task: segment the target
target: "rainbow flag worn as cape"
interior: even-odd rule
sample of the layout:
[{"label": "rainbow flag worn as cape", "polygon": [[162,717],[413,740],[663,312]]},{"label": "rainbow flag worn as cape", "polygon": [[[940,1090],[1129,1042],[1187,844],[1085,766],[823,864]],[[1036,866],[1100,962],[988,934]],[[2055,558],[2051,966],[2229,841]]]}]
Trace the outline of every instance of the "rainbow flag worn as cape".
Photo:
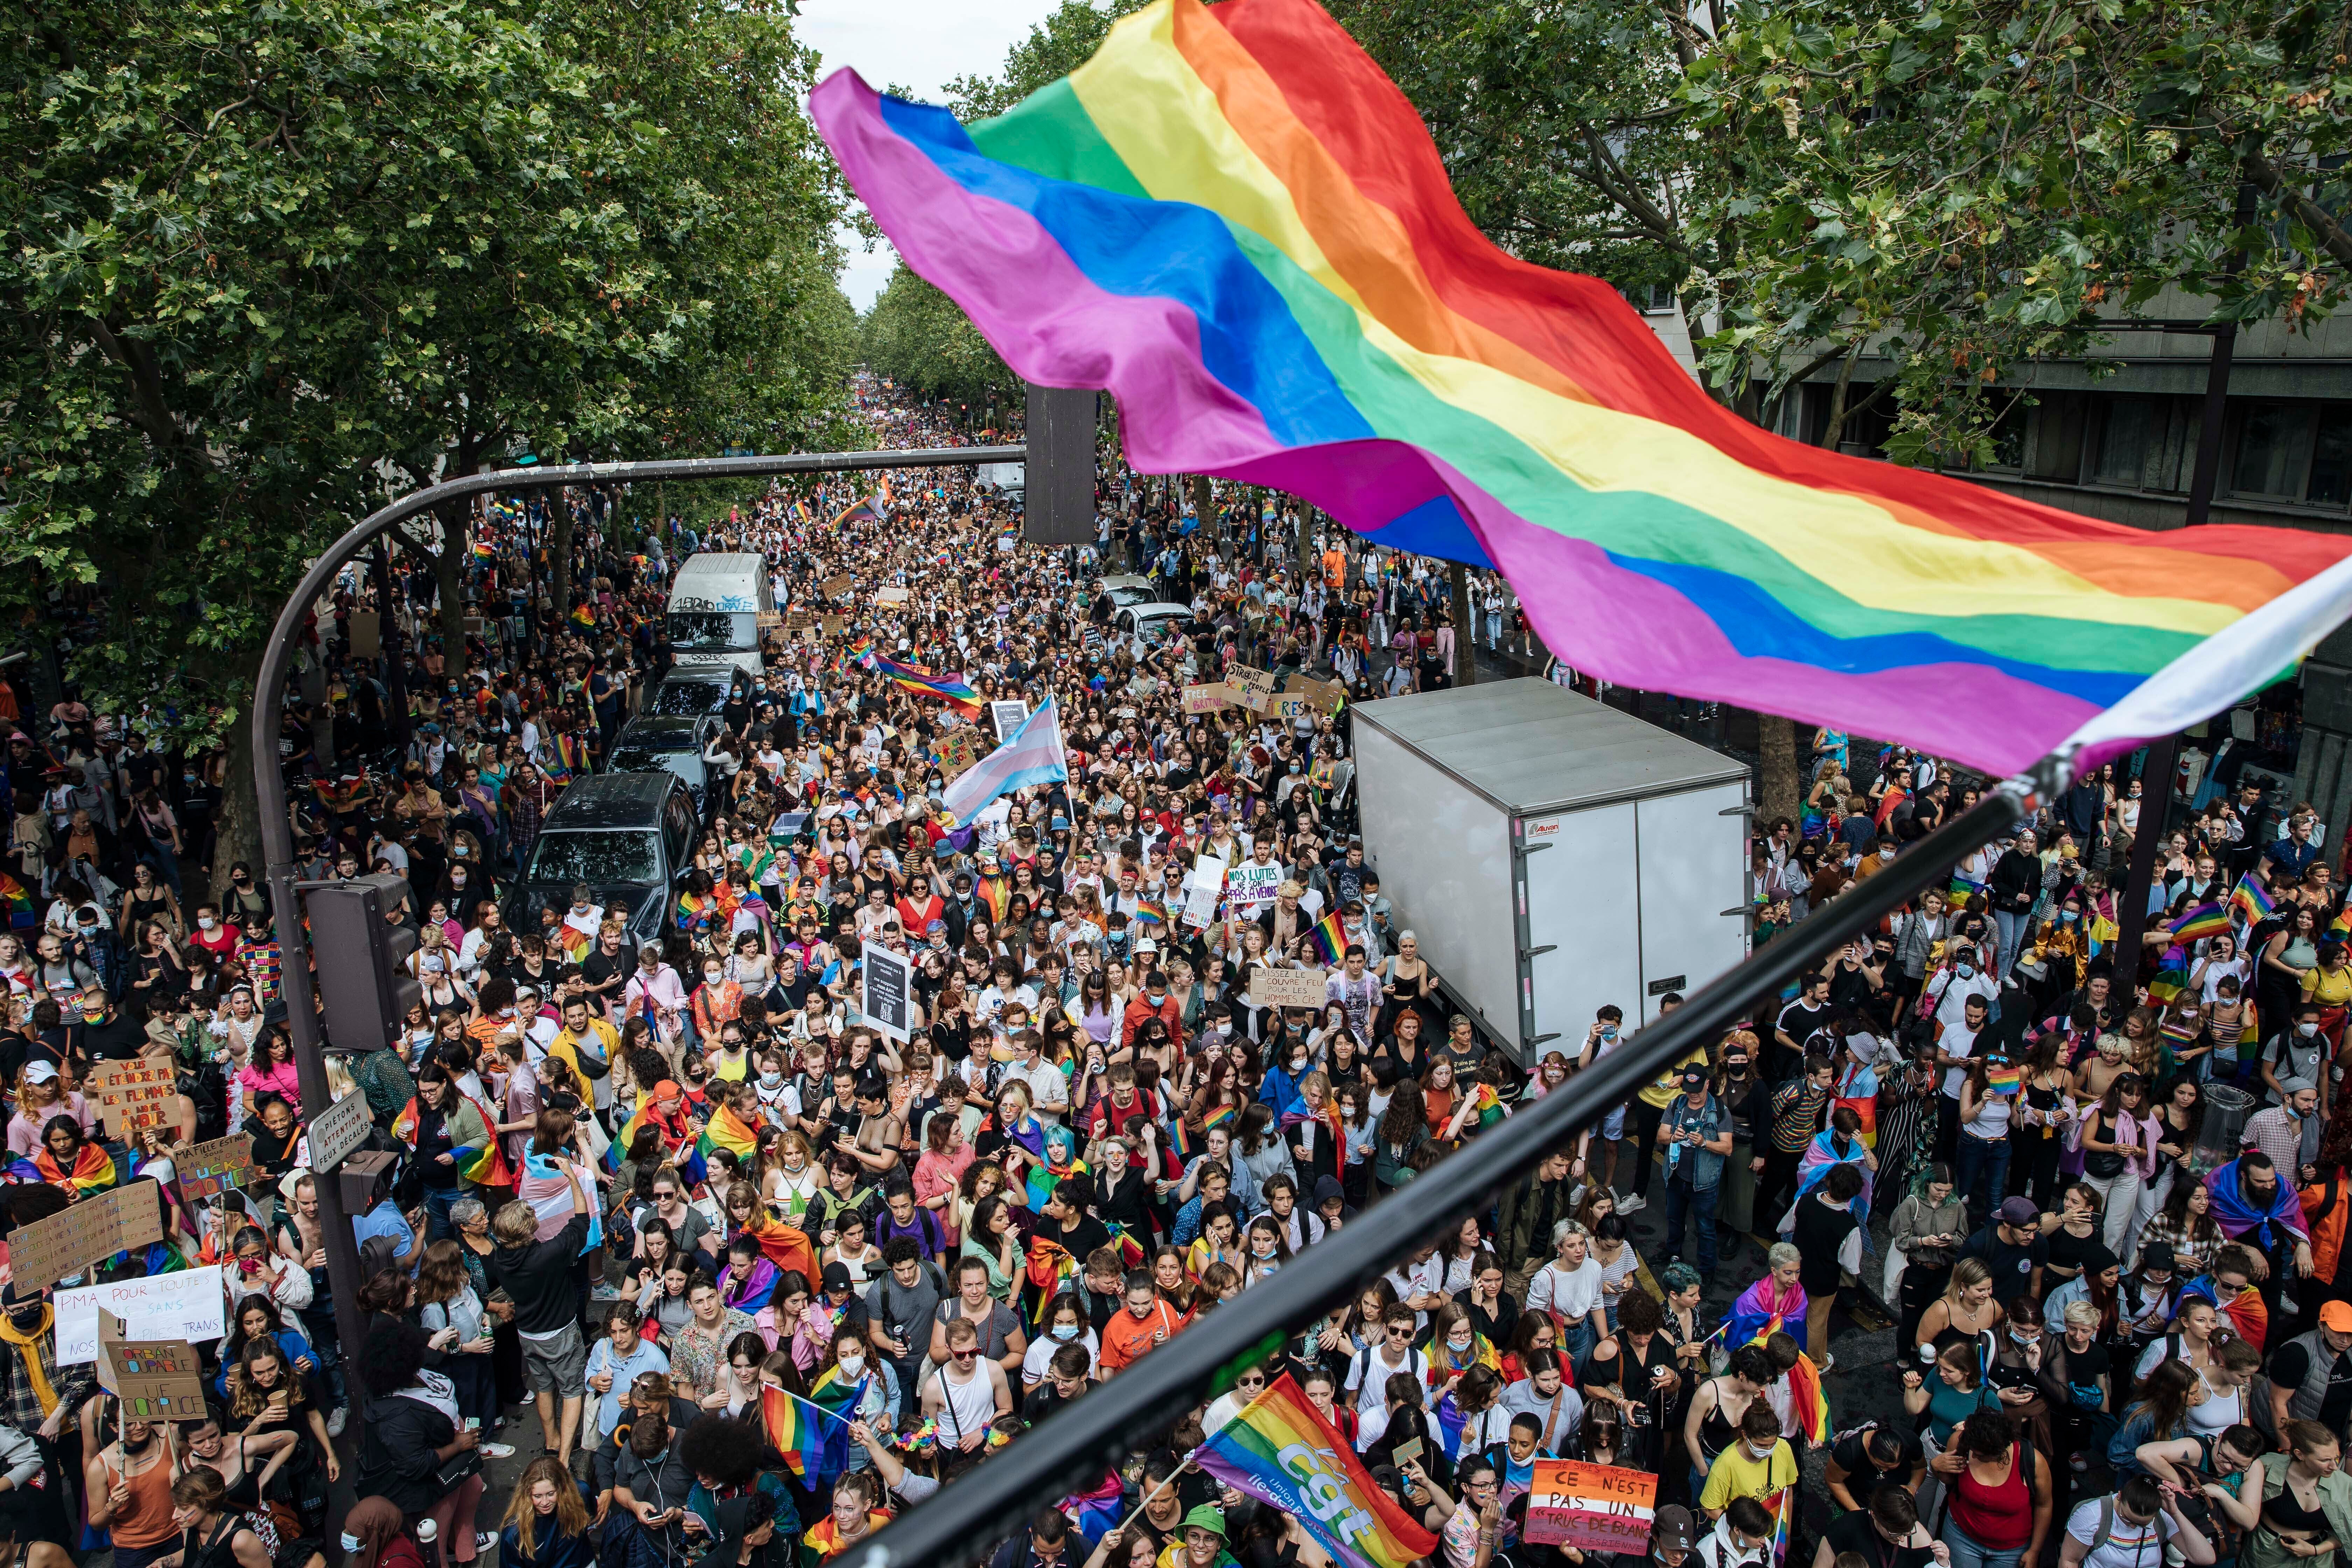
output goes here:
[{"label": "rainbow flag worn as cape", "polygon": [[[812,1400],[767,1384],[761,1390],[761,1418],[769,1441],[781,1452],[788,1468],[810,1482],[831,1479],[846,1468],[849,1449],[848,1420]],[[862,1380],[856,1391],[861,1396],[864,1386]]]},{"label": "rainbow flag worn as cape", "polygon": [[2159,959],[2157,972],[2147,985],[2150,996],[2159,1003],[2168,1003],[2187,990],[2189,979],[2187,950],[2177,942],[2168,948]]},{"label": "rainbow flag worn as cape", "polygon": [[2231,907],[2241,912],[2249,925],[2258,924],[2273,913],[2275,907],[2273,900],[2252,873],[2249,872],[2242,877],[2232,890],[2229,901]]},{"label": "rainbow flag worn as cape", "polygon": [[713,1151],[722,1149],[736,1156],[739,1162],[748,1163],[757,1153],[758,1135],[755,1130],[746,1124],[731,1104],[722,1101],[716,1106],[697,1143],[696,1154],[706,1157]]},{"label": "rainbow flag worn as cape", "polygon": [[1002,115],[965,128],[946,110],[879,96],[851,70],[835,71],[811,94],[812,113],[852,185],[909,267],[954,300],[1019,376],[1046,386],[1108,388],[1118,402],[1128,464],[1141,472],[1202,472],[1289,491],[1389,546],[1502,571],[1549,647],[1581,674],[1880,736],[2004,777],[2069,744],[2085,765],[2199,721],[2278,678],[2352,608],[2352,539],[2290,529],[2215,525],[2156,533],[2081,517],[1938,473],[1800,446],[1717,404],[1609,283],[1517,260],[1482,237],[1454,197],[1441,156],[1412,104],[1314,0],[1158,0],[1115,24],[1092,59]]},{"label": "rainbow flag worn as cape", "polygon": [[2339,911],[2327,926],[2325,935],[2327,940],[2341,942],[2352,940],[2352,910]]},{"label": "rainbow flag worn as cape", "polygon": [[2190,909],[2168,925],[2168,930],[2179,942],[2185,942],[2229,933],[2232,928],[2227,910],[2221,904],[2208,902]]},{"label": "rainbow flag worn as cape", "polygon": [[1350,1445],[1328,1425],[1286,1372],[1190,1456],[1193,1465],[1296,1521],[1335,1562],[1349,1568],[1402,1568],[1437,1552],[1439,1540],[1376,1486]]},{"label": "rainbow flag worn as cape", "polygon": [[[539,1218],[534,1239],[544,1242],[559,1235],[572,1217],[573,1184],[564,1167],[526,1144],[522,1173],[516,1184],[518,1199],[530,1205]],[[582,1256],[603,1244],[604,1235],[602,1207],[591,1180],[585,1197],[589,1227]]]},{"label": "rainbow flag worn as cape", "polygon": [[583,603],[574,607],[571,617],[574,623],[583,627],[593,628],[595,624],[595,614],[589,605]]},{"label": "rainbow flag worn as cape", "polygon": [[70,1172],[60,1167],[45,1144],[29,1160],[19,1156],[11,1161],[7,1172],[12,1180],[27,1183],[45,1183],[72,1189],[77,1194],[86,1196],[116,1186],[120,1175],[111,1156],[98,1142],[83,1141]]},{"label": "rainbow flag worn as cape", "polygon": [[1336,910],[1328,910],[1306,933],[1308,941],[1326,965],[1337,964],[1341,961],[1348,944],[1348,940]]}]

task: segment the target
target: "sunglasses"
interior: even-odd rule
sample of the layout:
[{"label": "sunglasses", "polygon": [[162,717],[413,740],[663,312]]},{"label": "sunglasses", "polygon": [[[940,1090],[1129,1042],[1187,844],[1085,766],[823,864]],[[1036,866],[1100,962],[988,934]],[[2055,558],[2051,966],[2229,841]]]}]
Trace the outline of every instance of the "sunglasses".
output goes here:
[{"label": "sunglasses", "polygon": [[976,1358],[978,1352],[974,1350],[958,1350],[950,1352],[951,1359],[961,1362],[972,1360]]}]

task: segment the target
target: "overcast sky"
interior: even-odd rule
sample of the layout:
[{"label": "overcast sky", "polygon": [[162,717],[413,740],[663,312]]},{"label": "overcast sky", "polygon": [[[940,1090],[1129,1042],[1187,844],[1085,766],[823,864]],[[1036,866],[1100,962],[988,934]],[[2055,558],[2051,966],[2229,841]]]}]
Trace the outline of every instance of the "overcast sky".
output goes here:
[{"label": "overcast sky", "polygon": [[[824,74],[845,66],[855,68],[877,89],[898,83],[935,102],[943,99],[946,80],[959,75],[992,73],[1003,66],[1007,50],[1056,7],[1057,0],[803,0],[798,35],[821,55]],[[863,311],[887,282],[895,262],[887,245],[866,253],[855,235],[844,230],[847,258],[840,281],[853,303]]]}]

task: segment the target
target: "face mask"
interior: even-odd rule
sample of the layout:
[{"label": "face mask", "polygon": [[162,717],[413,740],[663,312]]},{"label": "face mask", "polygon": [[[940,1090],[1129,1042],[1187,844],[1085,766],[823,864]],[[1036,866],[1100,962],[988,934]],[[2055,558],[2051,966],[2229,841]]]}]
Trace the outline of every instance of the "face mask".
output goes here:
[{"label": "face mask", "polygon": [[761,1074],[759,1080],[761,1087],[772,1089],[783,1082],[783,1074],[772,1072]]},{"label": "face mask", "polygon": [[1456,1338],[1449,1337],[1447,1343],[1450,1350],[1457,1353],[1467,1352],[1472,1347],[1473,1341],[1468,1338]]},{"label": "face mask", "polygon": [[2318,1026],[2315,1023],[2304,1023],[2296,1025],[2296,1031],[2299,1036],[2307,1038],[2314,1037],[2318,1033]]},{"label": "face mask", "polygon": [[857,1377],[862,1371],[865,1359],[862,1355],[845,1355],[839,1358],[839,1368],[844,1377]]},{"label": "face mask", "polygon": [[219,923],[215,918],[205,917],[198,920],[200,928],[208,931],[216,928]]},{"label": "face mask", "polygon": [[1976,972],[1973,963],[1961,963],[1955,965],[1955,973],[1960,978],[1965,979],[1972,977]]},{"label": "face mask", "polygon": [[359,1537],[346,1531],[340,1534],[340,1543],[345,1553],[355,1553],[361,1552],[364,1544]]},{"label": "face mask", "polygon": [[1055,1340],[1064,1342],[1074,1341],[1079,1336],[1080,1331],[1078,1325],[1056,1324],[1052,1331],[1053,1336]]}]

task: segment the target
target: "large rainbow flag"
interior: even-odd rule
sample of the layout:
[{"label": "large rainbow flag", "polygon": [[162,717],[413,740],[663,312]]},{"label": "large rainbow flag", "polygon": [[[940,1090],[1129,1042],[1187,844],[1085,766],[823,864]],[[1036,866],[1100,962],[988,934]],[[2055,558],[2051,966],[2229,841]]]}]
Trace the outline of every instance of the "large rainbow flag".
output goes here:
[{"label": "large rainbow flag", "polygon": [[2279,677],[2352,608],[2352,539],[2292,530],[2216,525],[2157,533],[2079,517],[1953,478],[1795,444],[1752,426],[1713,400],[1607,283],[1518,261],[1486,240],[1463,213],[1413,106],[1313,0],[1160,0],[1118,23],[1092,60],[1001,116],[964,128],[947,110],[883,97],[845,69],[814,91],[811,110],[852,184],[911,268],[954,299],[1020,376],[1046,385],[1111,390],[1135,469],[1212,473],[1296,493],[1385,545],[1502,570],[1548,646],[1576,670],[1622,684],[1748,706],[1901,742],[2000,775],[2063,749],[2087,763],[2198,721]]},{"label": "large rainbow flag", "polygon": [[967,718],[976,717],[982,708],[979,695],[961,673],[938,674],[921,666],[875,656],[870,666],[902,689],[919,696],[940,700]]},{"label": "large rainbow flag", "polygon": [[1335,1561],[1353,1568],[1401,1568],[1436,1552],[1439,1540],[1377,1488],[1349,1444],[1325,1421],[1286,1373],[1192,1454],[1192,1463],[1237,1489],[1264,1500],[1298,1522]]}]

